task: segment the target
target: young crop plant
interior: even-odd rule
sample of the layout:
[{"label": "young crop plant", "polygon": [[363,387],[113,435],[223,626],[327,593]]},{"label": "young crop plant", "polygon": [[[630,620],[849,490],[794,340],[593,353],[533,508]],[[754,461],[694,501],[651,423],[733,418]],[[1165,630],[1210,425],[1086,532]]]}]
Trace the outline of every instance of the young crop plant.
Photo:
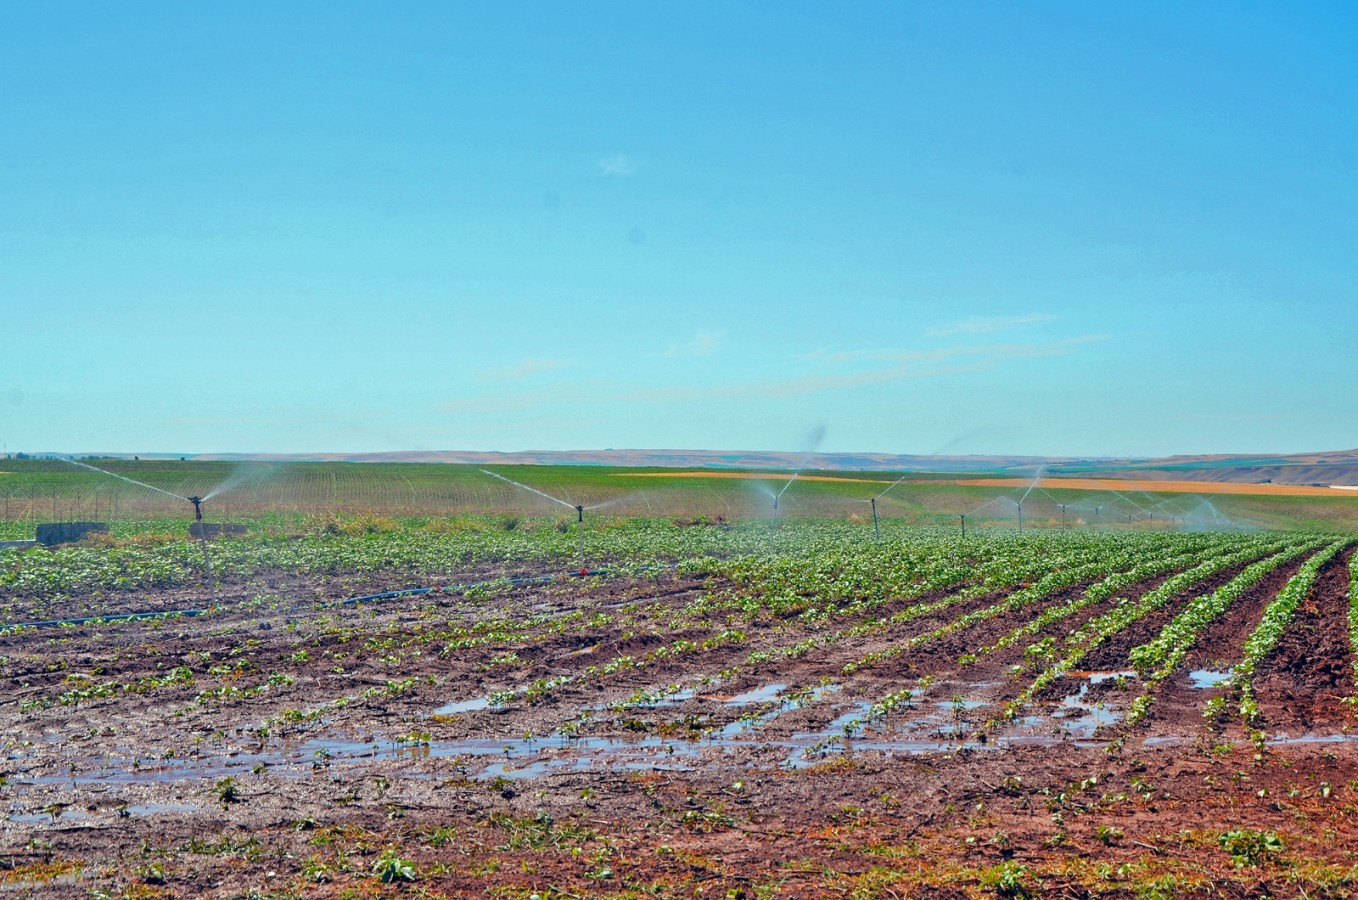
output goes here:
[{"label": "young crop plant", "polygon": [[1106,575],[1110,567],[1126,565],[1129,561],[1117,554],[1109,558],[1073,568],[1053,571],[1026,587],[1020,589],[999,603],[963,615],[946,624],[879,651],[870,652],[860,659],[846,665],[843,670],[844,674],[850,674],[969,627],[983,620],[1011,613],[1044,599],[1055,592],[1093,577]]},{"label": "young crop plant", "polygon": [[[1133,568],[1113,574],[1091,586],[1079,597],[1063,605],[1045,610],[1036,618],[1016,628],[995,643],[978,651],[961,664],[973,663],[978,656],[991,654],[1038,633],[1050,625],[1070,616],[1091,605],[1105,601],[1118,593],[1144,581],[1202,560],[1203,546],[1182,554],[1146,559],[1139,555]],[[1219,552],[1219,548],[1213,547],[1213,552]]]},{"label": "young crop plant", "polygon": [[1243,659],[1233,668],[1232,684],[1239,696],[1239,711],[1247,725],[1253,725],[1258,718],[1259,712],[1253,690],[1253,677],[1258,665],[1275,647],[1291,621],[1296,609],[1312,590],[1319,570],[1334,557],[1353,544],[1354,539],[1346,538],[1333,543],[1310,558],[1282,589],[1265,610],[1258,625],[1245,643]]},{"label": "young crop plant", "polygon": [[[1197,640],[1202,630],[1222,616],[1242,596],[1285,562],[1286,558],[1280,555],[1249,565],[1241,574],[1211,593],[1202,595],[1192,601],[1183,611],[1164,627],[1155,639],[1131,649],[1129,659],[1143,681],[1143,692],[1129,708],[1127,723],[1132,724],[1146,717],[1153,703],[1154,692],[1162,681],[1176,670]],[[1321,564],[1332,555],[1332,547],[1318,554],[1305,564],[1304,569],[1319,560]]]},{"label": "young crop plant", "polygon": [[[1105,541],[1097,544],[1071,543],[1067,545],[1052,545],[1045,535],[1041,540],[1014,541],[991,549],[994,555],[981,566],[983,578],[938,600],[911,605],[884,618],[867,618],[858,624],[845,628],[813,635],[781,648],[757,651],[746,660],[746,665],[754,665],[774,659],[801,657],[814,650],[831,646],[843,640],[886,633],[899,626],[990,594],[1015,589],[1026,591],[1036,583],[1052,589],[1053,583],[1071,577],[1071,572],[1085,566],[1105,567],[1117,548]],[[869,654],[852,666],[871,665],[900,654],[902,648],[889,648],[881,655]],[[881,604],[883,600],[866,606],[855,606],[854,611],[861,614]],[[1018,600],[1030,602],[1036,598],[1024,592]],[[1000,613],[1001,609],[995,609],[980,618]],[[970,618],[960,628],[980,620]],[[933,634],[920,643],[939,637]]]},{"label": "young crop plant", "polygon": [[1246,544],[1244,548],[1216,557],[1169,578],[1158,587],[1135,600],[1122,603],[1068,635],[1063,643],[1064,655],[1040,673],[1030,685],[1005,707],[1005,717],[1011,720],[1041,691],[1073,669],[1086,654],[1136,621],[1167,604],[1174,597],[1222,571],[1283,547],[1277,555],[1293,558],[1319,545],[1319,541],[1310,541],[1289,547],[1286,542],[1257,539]]}]

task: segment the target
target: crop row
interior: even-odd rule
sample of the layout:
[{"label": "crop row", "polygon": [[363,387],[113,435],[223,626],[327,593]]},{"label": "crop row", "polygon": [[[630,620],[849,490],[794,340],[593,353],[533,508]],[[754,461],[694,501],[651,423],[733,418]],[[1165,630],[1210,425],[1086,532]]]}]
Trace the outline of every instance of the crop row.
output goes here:
[{"label": "crop row", "polygon": [[1048,658],[1060,652],[1065,654],[1046,667],[1023,692],[1006,706],[1005,715],[1012,720],[1041,691],[1073,669],[1091,651],[1136,621],[1169,603],[1172,598],[1223,571],[1284,547],[1281,552],[1296,557],[1315,543],[1287,546],[1287,542],[1261,537],[1239,550],[1208,560],[1193,568],[1170,577],[1158,587],[1140,597],[1122,602],[1108,612],[1092,620],[1066,637],[1062,652],[1045,643],[1031,644],[1024,655],[1030,659]]},{"label": "crop row", "polygon": [[[1222,616],[1242,596],[1288,559],[1284,553],[1251,565],[1229,582],[1210,593],[1197,597],[1159,633],[1155,639],[1131,649],[1129,659],[1143,681],[1143,692],[1129,709],[1127,721],[1133,724],[1147,715],[1154,700],[1154,692],[1162,681],[1174,672],[1196,642],[1202,630]],[[1301,572],[1314,571],[1332,555],[1332,547],[1315,555],[1303,565]]]},{"label": "crop row", "polygon": [[1108,577],[1110,568],[1126,565],[1128,561],[1120,558],[1105,558],[1074,567],[1057,569],[1044,575],[1035,582],[1021,588],[1008,596],[1002,601],[962,615],[942,625],[887,648],[870,652],[859,659],[844,666],[843,673],[848,674],[873,666],[990,618],[1013,613],[1040,601],[1058,591],[1100,576]]},{"label": "crop row", "polygon": [[1181,569],[1200,559],[1201,551],[1194,551],[1157,558],[1143,559],[1130,569],[1115,573],[1092,585],[1079,597],[1059,606],[1048,608],[1035,618],[1017,627],[991,645],[959,658],[959,665],[970,665],[981,656],[995,653],[1041,631],[1056,622],[1074,615],[1084,608],[1107,600],[1119,593],[1152,578]]},{"label": "crop row", "polygon": [[1349,616],[1348,620],[1350,643],[1354,656],[1354,662],[1353,666],[1355,682],[1358,682],[1358,553],[1354,553],[1350,559]]},{"label": "crop row", "polygon": [[1258,707],[1254,697],[1253,677],[1258,665],[1277,644],[1299,605],[1310,594],[1319,570],[1331,559],[1350,545],[1351,541],[1347,539],[1334,542],[1307,561],[1268,605],[1259,623],[1244,645],[1244,656],[1233,668],[1233,687],[1238,692],[1240,713],[1249,724],[1258,718]]}]

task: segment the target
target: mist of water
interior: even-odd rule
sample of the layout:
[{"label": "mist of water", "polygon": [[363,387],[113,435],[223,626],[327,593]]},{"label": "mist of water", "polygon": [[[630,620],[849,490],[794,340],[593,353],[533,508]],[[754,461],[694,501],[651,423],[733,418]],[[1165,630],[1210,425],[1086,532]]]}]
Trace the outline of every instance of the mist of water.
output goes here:
[{"label": "mist of water", "polygon": [[188,498],[149,484],[108,471],[68,457],[57,457],[60,459],[73,465],[106,475],[113,478],[176,498],[180,500],[188,501]]},{"label": "mist of water", "polygon": [[272,466],[255,463],[242,463],[235,468],[225,479],[220,482],[201,498],[205,502],[219,495],[236,489],[244,485],[256,482],[267,476],[272,470]]},{"label": "mist of water", "polygon": [[1039,467],[1027,489],[1022,496],[1017,502],[1018,507],[1021,509],[1023,503],[1031,493],[1038,485],[1045,468]]},{"label": "mist of water", "polygon": [[529,486],[525,485],[494,472],[483,469],[478,470],[489,476],[499,479],[517,487],[561,505],[573,510],[576,510],[576,505],[551,495],[545,492]]}]

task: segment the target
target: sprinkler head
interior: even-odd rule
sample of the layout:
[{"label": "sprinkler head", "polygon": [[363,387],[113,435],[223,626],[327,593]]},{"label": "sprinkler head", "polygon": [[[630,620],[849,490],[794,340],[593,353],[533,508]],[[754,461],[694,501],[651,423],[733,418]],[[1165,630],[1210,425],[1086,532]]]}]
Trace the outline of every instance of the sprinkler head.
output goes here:
[{"label": "sprinkler head", "polygon": [[583,505],[576,505],[575,509],[576,509],[578,516],[577,522],[583,523],[583,515],[584,509]]},{"label": "sprinkler head", "polygon": [[186,499],[194,505],[195,511],[195,516],[196,520],[201,522],[203,518],[201,508],[202,498],[196,496],[192,496]]}]

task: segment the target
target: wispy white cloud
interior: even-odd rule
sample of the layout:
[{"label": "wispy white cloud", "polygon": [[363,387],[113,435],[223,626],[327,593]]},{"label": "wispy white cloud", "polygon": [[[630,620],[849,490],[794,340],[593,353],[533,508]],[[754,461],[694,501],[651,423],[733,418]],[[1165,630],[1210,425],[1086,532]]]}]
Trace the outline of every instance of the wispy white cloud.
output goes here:
[{"label": "wispy white cloud", "polygon": [[938,377],[951,374],[990,369],[1008,360],[1066,355],[1083,345],[1108,339],[1106,335],[1088,335],[1055,342],[1022,344],[1015,343],[949,348],[931,351],[879,350],[820,354],[816,358],[827,366],[842,367],[847,364],[878,363],[871,367],[854,371],[812,374],[796,378],[692,387],[658,388],[619,395],[616,399],[660,401],[789,397],[819,392]]},{"label": "wispy white cloud", "polygon": [[617,154],[612,156],[599,159],[598,164],[601,174],[607,176],[616,176],[623,177],[632,175],[637,169],[637,165],[627,154]]},{"label": "wispy white cloud", "polygon": [[[989,370],[1013,360],[1065,356],[1086,345],[1107,340],[1109,335],[1093,334],[1046,343],[998,343],[925,350],[867,350],[832,352],[822,351],[800,358],[814,370],[798,377],[702,385],[682,385],[626,390],[614,381],[598,379],[535,391],[515,391],[449,399],[439,407],[441,412],[451,414],[517,413],[553,407],[620,402],[672,402],[779,398],[942,377],[956,374]],[[696,340],[678,346],[716,347],[716,336],[709,342]]]},{"label": "wispy white cloud", "polygon": [[527,358],[509,367],[500,369],[484,370],[476,375],[477,379],[484,382],[494,382],[507,383],[518,382],[540,373],[561,369],[573,365],[569,361],[552,358]]},{"label": "wispy white cloud", "polygon": [[714,354],[724,336],[724,332],[697,332],[690,341],[672,343],[661,355],[668,358],[685,358],[710,356]]},{"label": "wispy white cloud", "polygon": [[926,332],[926,336],[934,337],[1001,332],[1024,326],[1053,321],[1059,317],[1041,313],[1031,313],[1026,315],[1012,316],[970,317],[930,329]]}]

